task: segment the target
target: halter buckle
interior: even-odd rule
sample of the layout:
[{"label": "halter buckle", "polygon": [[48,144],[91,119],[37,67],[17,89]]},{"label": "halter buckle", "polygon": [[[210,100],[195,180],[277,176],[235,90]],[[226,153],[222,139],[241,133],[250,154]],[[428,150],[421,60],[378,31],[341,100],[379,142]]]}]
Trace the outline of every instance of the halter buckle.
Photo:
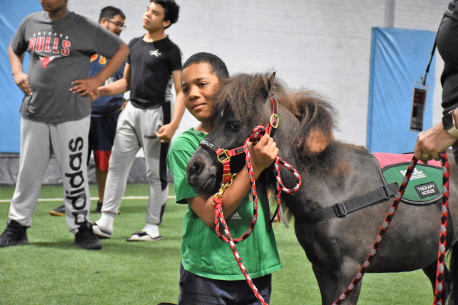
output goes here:
[{"label": "halter buckle", "polygon": [[[219,162],[224,163],[222,162],[227,160],[228,162],[230,159],[229,155],[228,154],[227,150],[223,149],[222,152],[221,151],[218,155],[217,153],[217,157],[219,161]],[[222,160],[221,161],[221,156],[225,156],[226,157]]]},{"label": "halter buckle", "polygon": [[[214,196],[215,199],[221,198],[224,192],[232,183],[235,175],[227,174],[223,176],[231,175],[230,176],[231,178],[229,182],[228,183],[224,183],[222,184],[220,189]],[[214,203],[213,204],[214,206]]]},{"label": "halter buckle", "polygon": [[231,184],[233,180],[233,176],[235,175],[233,175],[229,173],[230,174],[223,174],[223,180],[222,178],[223,183],[227,183],[226,184],[228,183]]},{"label": "halter buckle", "polygon": [[[279,124],[279,119],[278,115],[274,113],[274,114],[271,115],[270,122],[269,122],[272,127],[273,128],[277,128]],[[275,121],[276,118],[276,123]]]}]

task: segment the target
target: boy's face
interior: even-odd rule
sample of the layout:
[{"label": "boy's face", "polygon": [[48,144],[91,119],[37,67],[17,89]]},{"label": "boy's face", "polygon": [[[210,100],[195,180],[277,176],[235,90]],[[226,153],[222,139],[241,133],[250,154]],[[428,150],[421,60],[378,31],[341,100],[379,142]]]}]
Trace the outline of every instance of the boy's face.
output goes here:
[{"label": "boy's face", "polygon": [[101,25],[113,33],[118,36],[121,34],[123,25],[124,25],[125,19],[119,15],[116,15],[110,19],[104,18],[101,19],[100,22]]},{"label": "boy's face", "polygon": [[170,23],[170,21],[164,21],[165,13],[165,11],[163,7],[159,4],[152,2],[148,5],[148,6],[143,16],[143,24],[142,22],[143,28],[144,28],[148,31],[153,32],[160,30],[164,30]]},{"label": "boy's face", "polygon": [[40,2],[44,11],[52,13],[58,12],[58,11],[66,8],[68,0],[40,0]]},{"label": "boy's face", "polygon": [[211,66],[207,63],[195,63],[183,69],[181,76],[182,84],[182,89],[185,99],[184,103],[189,112],[197,119],[202,122],[209,119],[211,115],[214,100],[213,99],[213,95],[219,86],[220,82],[216,74],[211,73]]}]

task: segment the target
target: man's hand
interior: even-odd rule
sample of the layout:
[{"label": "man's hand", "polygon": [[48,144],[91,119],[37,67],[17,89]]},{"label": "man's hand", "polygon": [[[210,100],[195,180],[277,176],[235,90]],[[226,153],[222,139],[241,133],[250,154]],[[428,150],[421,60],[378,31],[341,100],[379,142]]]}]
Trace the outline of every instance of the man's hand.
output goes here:
[{"label": "man's hand", "polygon": [[100,84],[98,80],[95,78],[89,78],[81,80],[76,80],[72,82],[72,85],[74,85],[70,90],[71,92],[80,94],[83,96],[90,94],[89,95],[97,89]]},{"label": "man's hand", "polygon": [[27,74],[21,71],[14,73],[13,77],[15,82],[22,92],[29,96],[32,95],[32,91],[28,78]]},{"label": "man's hand", "polygon": [[421,133],[417,136],[417,142],[415,146],[415,157],[421,161],[426,164],[428,160],[432,159],[436,160],[440,160],[440,154],[446,149],[457,141],[458,139],[448,134],[443,128],[442,122]]}]

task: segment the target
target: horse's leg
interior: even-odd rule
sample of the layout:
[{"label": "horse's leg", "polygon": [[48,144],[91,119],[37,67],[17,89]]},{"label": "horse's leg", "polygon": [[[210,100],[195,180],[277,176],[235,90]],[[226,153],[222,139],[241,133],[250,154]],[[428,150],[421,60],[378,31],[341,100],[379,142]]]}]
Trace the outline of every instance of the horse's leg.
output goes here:
[{"label": "horse's leg", "polygon": [[434,294],[436,282],[437,263],[437,259],[435,262],[423,268],[422,269],[430,281],[432,286],[433,292]]},{"label": "horse's leg", "polygon": [[[450,270],[445,265],[444,277],[443,286],[444,284],[445,297],[445,301],[450,295],[449,305],[453,305],[458,304],[457,297],[457,291],[451,291],[457,284],[457,275],[452,273],[457,271],[452,269],[457,269],[456,264],[458,248],[454,246],[451,250],[452,252],[448,254],[451,256],[450,261],[452,270]],[[437,273],[437,259],[436,261],[423,269],[424,272],[427,276],[431,282],[433,293],[435,293],[435,289]]]},{"label": "horse's leg", "polygon": [[[346,289],[353,279],[353,277],[343,276],[336,275],[335,273],[331,272],[322,271],[314,266],[312,268],[318,283],[322,300],[322,305],[330,305],[339,298],[342,293]],[[360,282],[342,304],[347,305],[356,305],[358,301],[362,283]],[[356,275],[356,270],[355,273],[353,276]]]},{"label": "horse's leg", "polygon": [[449,275],[446,279],[449,285],[447,286],[451,289],[445,290],[449,292],[449,297],[448,304],[451,305],[457,305],[458,303],[458,243],[455,243],[449,251],[451,252],[449,253],[450,259],[450,272],[447,274]]}]

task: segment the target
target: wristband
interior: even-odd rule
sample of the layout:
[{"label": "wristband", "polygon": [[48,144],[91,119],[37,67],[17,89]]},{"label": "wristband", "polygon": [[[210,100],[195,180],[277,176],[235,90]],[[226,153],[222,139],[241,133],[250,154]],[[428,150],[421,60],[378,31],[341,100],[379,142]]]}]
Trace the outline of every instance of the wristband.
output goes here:
[{"label": "wristband", "polygon": [[446,132],[450,135],[456,138],[458,138],[458,130],[456,127],[453,115],[453,110],[444,115],[442,119],[443,127]]}]

